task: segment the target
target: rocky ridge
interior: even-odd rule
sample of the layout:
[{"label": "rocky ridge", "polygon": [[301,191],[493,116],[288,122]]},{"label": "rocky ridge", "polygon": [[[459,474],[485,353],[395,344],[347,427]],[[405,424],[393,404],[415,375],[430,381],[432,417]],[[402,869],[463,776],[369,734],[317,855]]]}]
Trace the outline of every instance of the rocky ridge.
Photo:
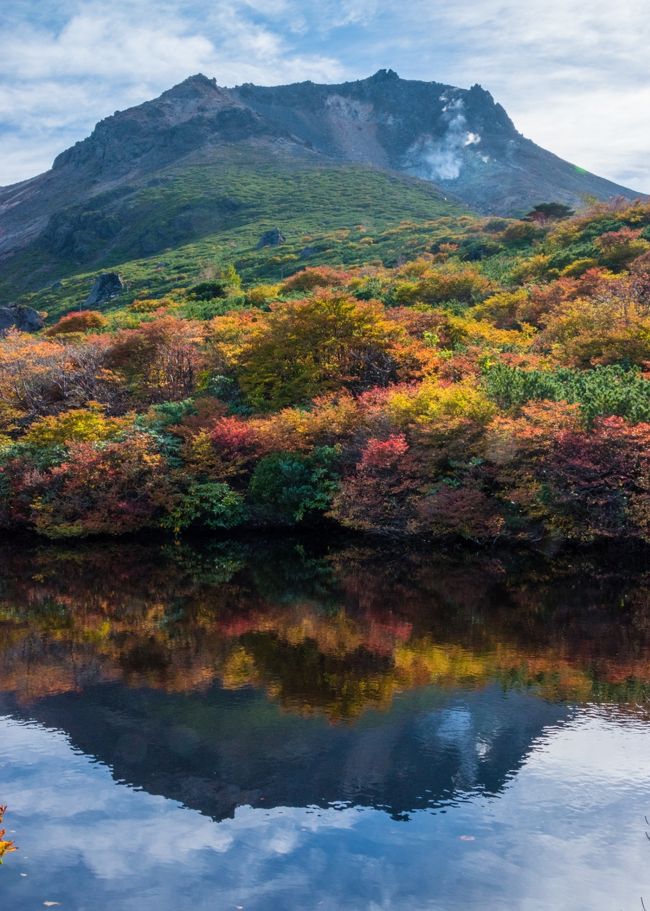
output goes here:
[{"label": "rocky ridge", "polygon": [[461,202],[470,210],[497,215],[520,215],[539,202],[556,201],[577,207],[588,198],[633,197],[640,195],[575,167],[523,137],[500,104],[479,84],[467,90],[439,83],[401,79],[393,70],[380,70],[373,77],[337,85],[321,85],[309,82],[267,88],[249,84],[226,89],[200,73],[189,78],[156,99],[103,119],[88,137],[59,155],[48,173],[0,190],[0,262],[8,276],[21,256],[18,279],[9,283],[9,294],[38,285],[31,266],[35,257],[40,267],[38,281],[45,284],[72,264],[88,263],[103,269],[111,263],[104,251],[119,250],[117,262],[167,249],[219,228],[222,221],[235,216],[246,219],[245,207],[231,190],[211,191],[201,200],[184,201],[181,191],[165,210],[149,210],[134,248],[131,229],[141,201],[173,181],[181,186],[185,174],[200,167],[212,183],[235,158],[239,166],[255,174],[261,160],[271,168],[276,162],[285,176],[292,169],[334,169],[345,165],[370,169],[439,187],[440,196]]}]

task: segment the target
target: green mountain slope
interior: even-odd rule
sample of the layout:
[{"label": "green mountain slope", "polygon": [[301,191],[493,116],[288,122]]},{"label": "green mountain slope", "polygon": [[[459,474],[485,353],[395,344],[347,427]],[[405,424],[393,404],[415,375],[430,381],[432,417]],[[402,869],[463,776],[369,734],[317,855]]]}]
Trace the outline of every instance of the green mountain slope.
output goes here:
[{"label": "green mountain slope", "polygon": [[[406,222],[422,225],[447,217],[455,221],[465,213],[459,204],[444,197],[434,184],[361,166],[298,160],[291,156],[267,156],[262,150],[221,147],[218,168],[213,160],[173,166],[145,185],[103,193],[82,206],[64,210],[34,244],[12,256],[0,279],[0,300],[30,303],[55,315],[84,302],[97,271],[109,269],[120,271],[129,287],[129,300],[142,289],[156,295],[195,278],[205,269],[236,261],[247,279],[277,279],[303,265],[331,260],[333,249],[342,262],[360,262],[399,255],[387,236],[375,246],[377,236]],[[283,246],[257,249],[262,234],[277,226],[287,239]],[[342,231],[347,231],[345,249],[341,249]]]}]

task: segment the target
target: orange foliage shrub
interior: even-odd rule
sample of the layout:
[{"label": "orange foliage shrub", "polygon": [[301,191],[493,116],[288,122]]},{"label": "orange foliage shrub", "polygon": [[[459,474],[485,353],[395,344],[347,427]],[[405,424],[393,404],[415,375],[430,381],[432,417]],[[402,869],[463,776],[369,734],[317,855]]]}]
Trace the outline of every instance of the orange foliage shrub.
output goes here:
[{"label": "orange foliage shrub", "polygon": [[310,291],[316,288],[333,287],[343,287],[352,277],[349,272],[332,268],[328,266],[319,266],[306,268],[294,274],[283,282],[282,287],[285,292],[299,291],[304,292]]},{"label": "orange foliage shrub", "polygon": [[53,326],[46,330],[45,334],[51,337],[64,334],[77,333],[84,333],[93,330],[98,330],[103,328],[109,323],[100,313],[90,310],[83,310],[70,313],[60,318],[58,322]]}]

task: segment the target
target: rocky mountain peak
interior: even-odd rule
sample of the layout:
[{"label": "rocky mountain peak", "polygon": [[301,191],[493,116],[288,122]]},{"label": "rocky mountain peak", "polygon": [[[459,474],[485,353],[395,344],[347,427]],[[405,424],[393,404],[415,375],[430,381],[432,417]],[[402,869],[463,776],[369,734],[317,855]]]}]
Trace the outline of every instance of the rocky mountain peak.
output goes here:
[{"label": "rocky mountain peak", "polygon": [[[636,197],[640,195],[575,167],[521,136],[503,107],[478,83],[467,89],[430,81],[402,79],[394,70],[381,69],[368,78],[333,85],[304,82],[281,86],[242,85],[226,89],[202,72],[194,74],[152,100],[100,120],[90,136],[58,156],[51,171],[12,187],[0,188],[0,262],[34,246],[56,259],[54,273],[59,274],[58,256],[85,261],[98,250],[124,244],[126,249],[134,210],[151,188],[195,181],[198,168],[204,171],[206,187],[231,162],[252,170],[278,168],[283,174],[306,168],[368,167],[434,184],[440,196],[463,203],[475,211],[499,215],[520,215],[543,201],[580,206],[586,198]],[[206,219],[212,224],[244,204],[235,189],[212,202],[188,203],[180,192],[164,210],[169,223],[137,241],[140,253],[165,245],[155,237],[176,239],[194,236]],[[152,195],[164,196],[162,188]]]},{"label": "rocky mountain peak", "polygon": [[209,98],[217,96],[223,96],[228,90],[219,87],[216,78],[210,78],[201,73],[198,73],[184,80],[163,93],[157,101],[161,101],[173,99],[190,100],[197,98]]},{"label": "rocky mountain peak", "polygon": [[181,83],[178,85],[191,84],[197,86],[202,86],[206,88],[215,87],[217,86],[217,81],[215,77],[211,78],[202,73],[198,73],[188,77]]},{"label": "rocky mountain peak", "polygon": [[391,81],[399,81],[400,79],[399,75],[393,70],[384,68],[379,70],[366,81],[377,83]]},{"label": "rocky mountain peak", "polygon": [[[161,94],[158,98],[110,116],[99,122],[90,136],[59,155],[52,166],[54,170],[71,166],[76,169],[90,169],[95,173],[101,169],[103,176],[110,176],[109,169],[114,168],[124,169],[125,163],[130,167],[133,162],[153,153],[156,165],[163,159],[172,160],[201,146],[209,133],[218,133],[218,114],[227,109],[242,109],[241,103],[234,98],[229,90],[219,87],[215,79],[210,79],[202,74],[196,74]],[[212,126],[205,122],[212,118]]]}]

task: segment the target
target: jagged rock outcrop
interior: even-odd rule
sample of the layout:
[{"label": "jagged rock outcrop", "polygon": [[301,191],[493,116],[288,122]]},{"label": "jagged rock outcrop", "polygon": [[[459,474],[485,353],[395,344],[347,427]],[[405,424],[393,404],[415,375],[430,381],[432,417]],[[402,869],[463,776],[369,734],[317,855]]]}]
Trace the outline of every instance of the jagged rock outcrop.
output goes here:
[{"label": "jagged rock outcrop", "polygon": [[44,324],[43,320],[39,313],[33,308],[22,306],[15,307],[0,307],[0,335],[13,328],[26,332],[35,332],[41,329]]},{"label": "jagged rock outcrop", "polygon": [[280,246],[286,242],[286,237],[277,227],[265,232],[262,236],[261,236],[257,245],[259,249],[266,247]]},{"label": "jagged rock outcrop", "polygon": [[85,306],[89,308],[97,307],[122,293],[126,287],[120,275],[115,272],[106,272],[97,276],[94,282],[90,292],[85,302]]}]

